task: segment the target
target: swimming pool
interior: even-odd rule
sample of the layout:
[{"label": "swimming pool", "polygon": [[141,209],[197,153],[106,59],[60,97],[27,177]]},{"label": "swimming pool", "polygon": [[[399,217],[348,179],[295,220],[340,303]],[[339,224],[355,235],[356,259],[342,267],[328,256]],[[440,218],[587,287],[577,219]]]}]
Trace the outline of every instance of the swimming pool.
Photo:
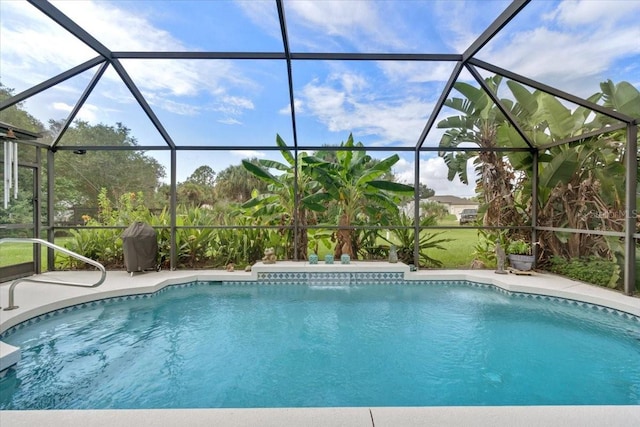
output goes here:
[{"label": "swimming pool", "polygon": [[372,406],[640,404],[640,322],[610,310],[549,298],[507,294],[489,286],[473,286],[455,283],[343,286],[285,285],[222,285],[214,283],[195,283],[190,286],[170,287],[147,298],[96,302],[55,314],[5,335],[4,341],[22,348],[23,358],[16,370],[0,381],[0,409],[70,408],[154,408]]}]

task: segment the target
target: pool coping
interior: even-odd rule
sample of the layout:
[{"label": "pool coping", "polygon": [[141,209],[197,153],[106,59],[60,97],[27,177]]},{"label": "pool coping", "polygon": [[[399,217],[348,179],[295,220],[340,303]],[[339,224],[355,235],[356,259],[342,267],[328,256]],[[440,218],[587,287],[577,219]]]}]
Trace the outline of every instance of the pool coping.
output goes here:
[{"label": "pool coping", "polygon": [[[304,419],[304,425],[373,425],[373,419],[376,425],[424,425],[425,421],[439,425],[530,425],[530,416],[536,413],[537,425],[600,425],[604,423],[620,425],[640,425],[640,406],[504,407],[343,408],[291,408],[160,410],[7,411],[0,411],[0,418],[9,425],[33,425],[45,419],[47,425],[86,425],[89,418],[92,425],[113,425],[115,420],[120,425],[182,425],[187,415],[190,425],[265,425],[300,425]],[[510,274],[498,275],[492,270],[430,270],[410,271],[409,266],[399,263],[355,261],[348,265],[283,261],[275,264],[256,263],[251,271],[183,270],[130,274],[123,271],[108,271],[106,281],[98,288],[79,288],[27,282],[17,285],[15,299],[20,308],[10,311],[0,311],[0,334],[11,327],[35,317],[70,306],[107,298],[154,293],[168,286],[198,281],[255,282],[261,273],[265,275],[280,272],[298,273],[311,272],[327,274],[352,273],[378,273],[389,272],[402,273],[405,281],[465,281],[492,285],[507,292],[546,296],[582,302],[612,309],[640,317],[640,298],[627,296],[619,292],[550,274],[536,272],[530,276]],[[100,273],[92,271],[66,271],[41,274],[39,278],[91,283]],[[4,367],[2,358],[16,358],[16,352],[0,341],[0,367]],[[7,307],[9,282],[0,285],[0,307]],[[524,418],[517,420],[516,415],[521,413]]]},{"label": "pool coping", "polygon": [[431,426],[446,427],[453,426],[494,427],[498,426],[519,427],[529,426],[598,427],[602,426],[635,427],[640,424],[640,406],[505,406],[501,407],[375,407],[337,408],[269,408],[247,409],[170,409],[148,410],[73,410],[25,411],[0,411],[3,426],[20,427],[31,427],[35,425],[74,427],[130,427],[186,426],[193,427],[245,427],[249,426],[272,427],[334,427],[338,426],[361,427],[418,427]]}]

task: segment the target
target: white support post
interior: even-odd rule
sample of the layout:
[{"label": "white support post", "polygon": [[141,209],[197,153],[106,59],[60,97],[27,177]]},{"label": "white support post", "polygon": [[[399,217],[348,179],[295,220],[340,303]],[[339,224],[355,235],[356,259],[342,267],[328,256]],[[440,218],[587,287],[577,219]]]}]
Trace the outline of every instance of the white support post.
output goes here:
[{"label": "white support post", "polygon": [[13,165],[13,169],[14,177],[13,175],[14,195],[14,199],[18,199],[18,171],[19,167],[18,156],[18,146],[17,142],[13,142],[13,148],[12,150],[14,158]]},{"label": "white support post", "polygon": [[4,209],[8,209],[8,198],[10,189],[9,188],[9,183],[11,171],[9,159],[9,145],[8,141],[4,141],[3,147],[4,161],[4,167],[3,186],[4,190],[3,197],[3,203]]},{"label": "white support post", "polygon": [[636,228],[636,220],[638,214],[636,210],[637,203],[636,198],[637,185],[638,151],[637,139],[638,135],[638,128],[636,124],[628,124],[627,129],[626,165],[625,198],[625,229],[624,246],[625,250],[624,281],[624,292],[628,295],[633,295],[635,291],[637,274],[635,262],[636,262],[636,245],[634,235]]}]

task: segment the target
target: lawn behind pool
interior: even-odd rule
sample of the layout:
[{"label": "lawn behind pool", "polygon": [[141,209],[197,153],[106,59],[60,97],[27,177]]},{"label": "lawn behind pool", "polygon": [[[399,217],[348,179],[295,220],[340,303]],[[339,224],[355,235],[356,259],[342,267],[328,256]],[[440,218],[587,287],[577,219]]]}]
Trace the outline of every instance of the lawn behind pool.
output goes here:
[{"label": "lawn behind pool", "polygon": [[[23,243],[4,243],[0,245],[0,267],[4,267],[29,262],[33,262],[33,244]],[[47,268],[47,247],[43,245],[40,245],[41,249],[42,268],[45,272]],[[64,241],[68,238],[56,238],[55,244],[59,246],[64,246]]]},{"label": "lawn behind pool", "polygon": [[442,233],[436,238],[443,238],[454,239],[451,241],[440,244],[445,250],[433,249],[429,249],[425,251],[429,256],[442,262],[442,268],[455,269],[466,269],[470,268],[474,258],[473,254],[477,240],[477,230],[473,229],[449,229],[445,230],[439,230],[435,233]]},{"label": "lawn behind pool", "polygon": [[445,250],[433,249],[429,249],[425,251],[429,256],[442,262],[442,268],[453,269],[469,269],[474,259],[474,252],[478,239],[477,230],[464,228],[459,226],[457,221],[454,217],[439,221],[438,226],[451,226],[451,229],[444,229],[430,230],[427,232],[439,234],[435,239],[452,239],[451,241],[440,244]]}]

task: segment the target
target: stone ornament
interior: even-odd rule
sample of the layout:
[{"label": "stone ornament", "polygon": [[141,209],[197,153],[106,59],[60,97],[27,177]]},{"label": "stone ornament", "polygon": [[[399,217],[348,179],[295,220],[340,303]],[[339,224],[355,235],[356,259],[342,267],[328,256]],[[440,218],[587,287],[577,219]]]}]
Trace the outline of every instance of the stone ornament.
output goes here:
[{"label": "stone ornament", "polygon": [[262,260],[264,264],[275,264],[276,262],[276,258],[275,251],[273,247],[271,247],[265,249],[265,254]]}]

